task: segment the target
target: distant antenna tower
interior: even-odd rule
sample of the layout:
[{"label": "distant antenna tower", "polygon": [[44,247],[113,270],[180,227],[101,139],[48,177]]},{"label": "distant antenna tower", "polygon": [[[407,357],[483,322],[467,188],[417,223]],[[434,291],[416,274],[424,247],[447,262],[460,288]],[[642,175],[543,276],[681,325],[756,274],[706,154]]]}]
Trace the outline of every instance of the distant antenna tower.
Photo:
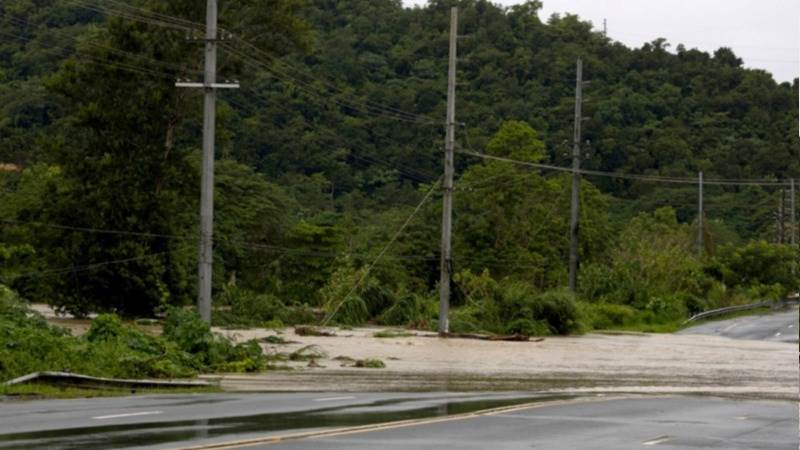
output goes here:
[{"label": "distant antenna tower", "polygon": [[603,22],[603,36],[606,37],[607,37],[607,21],[604,17]]}]

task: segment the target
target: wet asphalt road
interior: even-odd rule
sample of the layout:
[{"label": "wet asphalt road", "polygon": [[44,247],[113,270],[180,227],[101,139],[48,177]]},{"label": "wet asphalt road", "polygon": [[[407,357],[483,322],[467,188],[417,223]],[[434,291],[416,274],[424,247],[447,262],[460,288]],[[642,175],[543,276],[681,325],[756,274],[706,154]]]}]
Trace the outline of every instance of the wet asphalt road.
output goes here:
[{"label": "wet asphalt road", "polygon": [[53,449],[172,448],[212,442],[221,442],[258,436],[275,435],[336,427],[346,427],[400,420],[431,417],[540,400],[554,400],[553,396],[508,392],[469,394],[447,393],[323,393],[245,394],[150,395],[130,397],[16,402],[0,402],[0,449]]},{"label": "wet asphalt road", "polygon": [[[409,419],[432,418],[522,402],[555,401],[560,399],[515,393],[493,394],[334,394],[210,394],[187,396],[161,396],[11,403],[0,403],[0,449],[48,449],[181,448],[197,445]],[[678,449],[710,448],[729,449],[798,449],[798,407],[792,402],[747,401],[706,397],[660,397],[621,399],[585,398],[561,399],[572,403],[509,411],[491,415],[480,415],[465,419],[360,433],[300,440],[248,448],[277,449],[468,449],[641,449],[651,447]]]},{"label": "wet asphalt road", "polygon": [[498,450],[537,449],[573,449],[614,450],[658,448],[663,449],[716,449],[739,450],[774,449],[796,450],[798,446],[798,410],[795,404],[698,398],[675,397],[654,399],[632,399],[570,404],[510,412],[464,420],[354,434],[309,439],[281,444],[250,447],[254,449],[287,450],[312,449],[331,450],[391,449],[437,449],[441,450],[488,449]]},{"label": "wet asphalt road", "polygon": [[798,342],[798,334],[800,318],[797,306],[785,311],[761,315],[739,317],[734,319],[708,322],[682,330],[677,334],[693,334],[712,335],[739,339],[762,340],[780,342]]}]

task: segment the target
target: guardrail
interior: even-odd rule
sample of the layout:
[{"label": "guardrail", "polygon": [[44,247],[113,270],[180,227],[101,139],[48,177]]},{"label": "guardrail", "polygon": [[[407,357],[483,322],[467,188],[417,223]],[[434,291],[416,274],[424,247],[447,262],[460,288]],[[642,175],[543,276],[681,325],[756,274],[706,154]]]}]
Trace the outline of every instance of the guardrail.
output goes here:
[{"label": "guardrail", "polygon": [[704,311],[694,315],[685,321],[684,324],[705,318],[729,313],[756,309],[769,306],[772,307],[786,306],[800,303],[800,299],[795,297],[776,301],[772,300],[767,300],[751,304],[733,306]]},{"label": "guardrail", "polygon": [[101,388],[148,389],[157,388],[191,388],[212,387],[216,384],[201,380],[150,380],[118,379],[95,377],[65,372],[55,372],[43,371],[29,374],[1,383],[6,386],[24,383],[31,383],[90,388],[94,389]]}]

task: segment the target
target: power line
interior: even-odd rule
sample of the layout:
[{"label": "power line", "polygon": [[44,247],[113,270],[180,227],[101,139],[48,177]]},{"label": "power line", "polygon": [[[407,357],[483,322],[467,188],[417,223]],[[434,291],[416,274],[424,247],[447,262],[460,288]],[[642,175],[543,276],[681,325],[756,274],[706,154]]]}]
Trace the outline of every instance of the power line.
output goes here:
[{"label": "power line", "polygon": [[[105,0],[123,7],[116,9],[93,4],[87,1],[75,0],[66,0],[69,4],[97,12],[114,15],[131,20],[169,28],[174,28],[186,31],[197,31],[203,29],[203,25],[198,23],[154,12],[124,4],[114,0]],[[382,115],[384,117],[414,123],[437,124],[439,123],[423,116],[386,105],[367,100],[345,101],[338,99],[332,99],[336,103],[362,112]],[[260,49],[256,46],[238,37],[234,37],[235,40],[263,57],[270,59],[275,64],[271,66],[255,59],[227,45],[227,49],[241,57],[261,64],[262,68],[284,80],[289,80],[302,86],[302,89],[307,90],[312,93],[321,93],[314,86],[284,71],[280,70],[273,66],[280,64],[296,72],[308,76],[304,72],[289,64]],[[347,95],[344,91],[330,83],[317,77],[311,77],[339,94]]]},{"label": "power line", "polygon": [[126,263],[163,255],[173,252],[171,251],[165,251],[167,252],[162,252],[127,258],[107,261],[85,265],[77,265],[56,269],[41,271],[29,272],[9,277],[2,278],[3,282],[10,282],[10,281],[22,278],[33,278],[45,276],[60,275],[68,273],[72,273],[88,271],[107,266]]},{"label": "power line", "polygon": [[[309,94],[312,98],[323,97],[329,94],[315,87],[311,84],[278,69],[271,65],[255,59],[237,49],[229,44],[222,44],[225,49],[243,59],[244,64],[259,69],[269,72],[274,78],[294,85],[297,89]],[[439,123],[426,119],[419,119],[417,115],[405,114],[400,114],[380,108],[372,107],[363,102],[345,99],[341,99],[330,97],[326,97],[326,101],[329,101],[343,108],[352,110],[368,116],[376,117],[410,123],[430,125],[432,124],[439,125]]]},{"label": "power line", "polygon": [[[271,61],[274,64],[271,66],[234,49],[239,56],[261,64],[264,69],[269,71],[274,74],[279,74],[310,89],[319,91],[316,87],[284,71],[279,70],[274,67],[276,65],[281,65],[303,76],[308,76],[318,82],[325,86],[330,90],[343,95],[349,95],[332,83],[318,77],[310,75],[288,63],[260,49],[254,45],[240,38],[234,36],[234,40],[243,44],[259,55]],[[393,116],[401,120],[431,124],[440,124],[438,122],[421,115],[367,100],[359,100],[349,102],[361,108],[368,110],[374,110],[383,114]]]},{"label": "power line", "polygon": [[90,233],[104,234],[125,235],[141,237],[179,239],[187,239],[191,237],[184,236],[169,234],[164,234],[145,232],[127,231],[121,230],[103,229],[88,227],[81,227],[32,221],[24,221],[8,219],[0,219],[0,222],[13,225],[26,225],[40,227],[44,227],[64,230],[75,231]]},{"label": "power line", "polygon": [[[354,150],[359,150],[362,155],[351,153],[347,156],[367,162],[378,163],[394,169],[399,173],[415,181],[423,183],[429,183],[436,179],[436,175],[390,161],[375,155],[371,155],[369,151],[355,145],[351,142],[345,142],[342,137],[326,128],[320,127],[312,129],[314,132],[322,134],[331,138],[347,148]],[[245,88],[244,91],[253,94],[245,99],[249,101],[256,102],[261,105],[267,107],[276,107],[288,112],[296,112],[287,105],[283,103],[270,103],[263,98],[263,94],[251,88]],[[254,108],[242,108],[248,110],[252,113],[258,112]],[[235,101],[233,103],[241,107],[243,106]]]},{"label": "power line", "polygon": [[[697,178],[656,176],[582,169],[577,170],[567,167],[522,161],[465,150],[458,150],[461,153],[484,159],[499,161],[541,169],[565,172],[574,173],[640,181],[685,184],[697,184]],[[707,179],[702,182],[707,185],[753,186],[789,186],[789,181],[761,179],[745,180],[725,179]]]}]

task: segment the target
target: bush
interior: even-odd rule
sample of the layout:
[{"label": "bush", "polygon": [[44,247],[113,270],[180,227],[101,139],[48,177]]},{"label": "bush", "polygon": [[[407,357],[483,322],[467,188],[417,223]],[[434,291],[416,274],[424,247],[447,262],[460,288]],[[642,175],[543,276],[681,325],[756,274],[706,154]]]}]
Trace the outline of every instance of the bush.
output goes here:
[{"label": "bush", "polygon": [[202,371],[250,371],[262,369],[266,363],[260,347],[255,341],[234,345],[230,341],[213,335],[208,327],[195,313],[177,309],[170,310],[165,324],[163,337],[150,336],[134,326],[124,324],[117,315],[107,314],[98,316],[92,323],[88,332],[82,337],[72,337],[63,329],[51,326],[40,316],[27,309],[24,303],[11,291],[0,285],[0,381],[38,371],[69,371],[88,375],[121,378],[168,378],[191,377]]},{"label": "bush", "polygon": [[298,303],[287,305],[277,297],[268,293],[258,293],[232,285],[227,285],[220,296],[220,303],[229,307],[215,311],[212,318],[214,324],[224,326],[262,326],[277,327],[314,322],[316,317],[312,309],[307,305]]},{"label": "bush", "polygon": [[408,293],[402,293],[399,298],[378,317],[377,322],[384,325],[397,326],[406,326],[418,329],[430,329],[432,326],[438,313],[438,298]]},{"label": "bush", "polygon": [[[580,331],[582,327],[578,308],[573,295],[565,290],[548,291],[540,294],[535,292],[530,286],[519,282],[503,285],[503,303],[501,307],[501,314],[506,324],[506,332],[516,332],[508,327],[512,324],[519,326],[521,319],[529,322],[525,327],[536,334],[557,334],[564,335]],[[541,333],[546,328],[547,333]]]},{"label": "bush", "polygon": [[578,332],[582,329],[579,309],[573,295],[565,291],[560,290],[541,293],[528,283],[506,279],[499,282],[492,279],[486,271],[476,276],[467,270],[459,274],[457,280],[465,293],[466,305],[455,309],[451,316],[451,329],[455,332],[488,332],[502,334],[512,334],[516,333],[528,335],[567,334]]},{"label": "bush", "polygon": [[638,315],[637,311],[629,306],[614,304],[599,303],[588,305],[587,310],[587,318],[588,324],[594,329],[607,329],[625,327],[634,324],[638,319]]},{"label": "bush", "polygon": [[[800,282],[798,276],[792,274],[792,263],[797,260],[798,256],[796,249],[786,245],[768,243],[764,241],[754,241],[740,247],[726,246],[722,247],[717,258],[712,264],[715,272],[721,275],[722,280],[727,286],[737,288],[757,288],[761,286],[770,286],[766,291],[772,291],[771,287],[777,287],[773,292],[767,292],[777,298],[797,289]],[[760,300],[765,298],[754,297],[753,300]]]},{"label": "bush", "polygon": [[240,344],[234,344],[228,340],[212,333],[209,325],[201,319],[197,313],[183,309],[173,308],[168,311],[163,330],[163,336],[169,341],[174,343],[183,351],[191,354],[200,361],[203,367],[215,370],[230,370],[237,367],[246,368],[250,371],[257,370],[264,367],[266,361],[257,342],[253,340]]}]

